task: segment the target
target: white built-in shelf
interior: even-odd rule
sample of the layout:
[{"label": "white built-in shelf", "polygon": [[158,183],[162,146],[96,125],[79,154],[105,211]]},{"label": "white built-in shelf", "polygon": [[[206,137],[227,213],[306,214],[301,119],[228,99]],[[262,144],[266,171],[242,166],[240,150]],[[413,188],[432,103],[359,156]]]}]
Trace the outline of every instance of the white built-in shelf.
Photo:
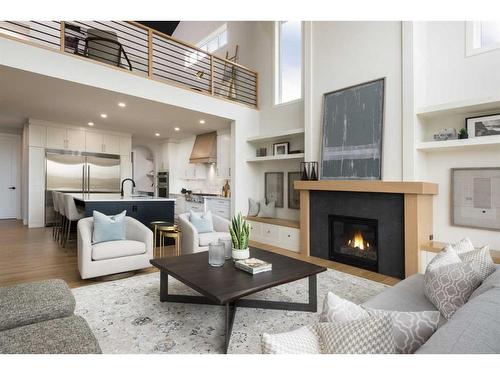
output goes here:
[{"label": "white built-in shelf", "polygon": [[488,97],[484,98],[461,101],[450,102],[437,105],[423,107],[417,108],[416,112],[417,116],[426,118],[430,117],[439,116],[450,114],[461,114],[465,115],[488,111],[499,110],[500,113],[500,96],[496,97]]},{"label": "white built-in shelf", "polygon": [[284,160],[299,159],[303,159],[304,157],[304,153],[299,153],[295,154],[275,155],[259,157],[255,157],[247,159],[247,162],[256,162],[271,161]]},{"label": "white built-in shelf", "polygon": [[500,135],[496,135],[492,136],[477,137],[473,138],[443,141],[434,141],[422,142],[417,146],[417,150],[425,152],[433,152],[447,150],[458,150],[479,149],[487,147],[498,147],[500,150]]},{"label": "white built-in shelf", "polygon": [[247,139],[247,142],[252,143],[275,142],[273,141],[285,140],[288,138],[298,136],[304,134],[304,130],[305,129],[301,128],[296,129],[281,131],[265,135],[253,137]]}]

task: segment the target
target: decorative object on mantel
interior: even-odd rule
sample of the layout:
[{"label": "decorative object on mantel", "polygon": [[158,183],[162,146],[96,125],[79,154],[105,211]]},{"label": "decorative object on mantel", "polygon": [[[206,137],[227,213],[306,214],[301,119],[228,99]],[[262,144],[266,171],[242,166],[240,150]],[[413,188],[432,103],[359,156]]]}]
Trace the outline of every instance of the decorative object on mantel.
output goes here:
[{"label": "decorative object on mantel", "polygon": [[262,148],[258,148],[256,151],[256,156],[259,157],[263,157],[267,156],[267,148],[263,147]]},{"label": "decorative object on mantel", "polygon": [[249,252],[248,243],[250,227],[246,220],[243,219],[243,218],[240,212],[238,215],[233,217],[231,223],[229,227],[232,243],[232,258],[235,260],[248,259],[250,254]]},{"label": "decorative object on mantel", "polygon": [[466,128],[461,128],[459,132],[458,137],[460,139],[467,139],[468,137],[468,133]]},{"label": "decorative object on mantel", "polygon": [[318,173],[317,175],[318,167],[318,162],[301,162],[300,165],[301,174],[301,178],[299,178],[303,181],[317,181],[318,179]]},{"label": "decorative object on mantel", "polygon": [[500,191],[500,167],[490,167],[488,168],[455,168],[451,170],[451,195],[452,199],[451,210],[451,215],[452,225],[494,230],[500,230],[500,201],[494,197],[496,192]]},{"label": "decorative object on mantel", "polygon": [[273,144],[273,155],[284,155],[288,154],[289,150],[289,142],[279,142],[281,143],[277,143]]},{"label": "decorative object on mantel", "polygon": [[293,209],[299,209],[300,207],[300,192],[294,188],[294,182],[300,180],[301,178],[301,172],[288,172],[288,208]]},{"label": "decorative object on mantel", "polygon": [[436,141],[444,141],[458,139],[458,137],[456,129],[452,128],[441,128],[437,133],[433,135],[433,139]]},{"label": "decorative object on mantel", "polygon": [[307,162],[302,162],[300,163],[301,179],[302,181],[306,181],[309,180],[309,173],[308,169],[309,167],[309,163]]},{"label": "decorative object on mantel", "polygon": [[299,154],[304,153],[304,150],[300,150],[300,149],[298,150],[291,150],[291,151],[289,150],[288,154]]},{"label": "decorative object on mantel", "polygon": [[321,156],[321,180],[332,180],[339,179],[343,180],[354,179],[381,180],[382,141],[384,114],[384,92],[385,78],[379,79],[345,88],[324,94],[323,107],[323,134]]},{"label": "decorative object on mantel", "polygon": [[500,135],[500,114],[494,114],[490,115],[476,117],[472,117],[466,118],[466,125],[469,138],[496,135]]},{"label": "decorative object on mantel", "polygon": [[284,172],[265,172],[265,198],[266,202],[276,201],[275,207],[280,208],[284,208]]}]

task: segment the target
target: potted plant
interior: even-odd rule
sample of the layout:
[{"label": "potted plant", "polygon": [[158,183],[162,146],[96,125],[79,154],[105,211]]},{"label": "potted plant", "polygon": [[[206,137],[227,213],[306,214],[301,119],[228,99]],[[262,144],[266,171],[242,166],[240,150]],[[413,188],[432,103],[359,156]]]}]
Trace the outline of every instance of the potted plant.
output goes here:
[{"label": "potted plant", "polygon": [[243,219],[241,213],[237,214],[239,215],[233,217],[230,225],[229,226],[229,230],[231,235],[232,245],[232,258],[235,260],[245,259],[249,258],[250,254],[249,253],[248,242],[250,227],[246,220]]},{"label": "potted plant", "polygon": [[461,128],[459,132],[459,139],[466,139],[468,138],[468,134],[467,129],[463,128]]}]

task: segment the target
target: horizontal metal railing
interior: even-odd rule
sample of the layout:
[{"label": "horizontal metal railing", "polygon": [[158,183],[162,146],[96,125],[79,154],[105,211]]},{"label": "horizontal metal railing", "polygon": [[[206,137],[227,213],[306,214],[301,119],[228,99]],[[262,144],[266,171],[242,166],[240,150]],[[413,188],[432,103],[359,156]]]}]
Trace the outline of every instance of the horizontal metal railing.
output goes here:
[{"label": "horizontal metal railing", "polygon": [[206,52],[185,42],[181,41],[132,21],[47,21],[43,22],[33,21],[0,21],[0,35],[5,34],[15,38],[109,65],[157,80],[256,108],[258,104],[258,78],[257,73],[241,65]]}]

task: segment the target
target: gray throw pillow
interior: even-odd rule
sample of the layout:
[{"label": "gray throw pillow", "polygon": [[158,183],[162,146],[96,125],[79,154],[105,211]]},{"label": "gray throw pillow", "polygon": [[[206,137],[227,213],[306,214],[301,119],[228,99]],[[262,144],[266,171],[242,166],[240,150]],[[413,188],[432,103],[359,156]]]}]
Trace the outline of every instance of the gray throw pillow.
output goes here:
[{"label": "gray throw pillow", "polygon": [[489,246],[485,246],[480,249],[464,252],[458,254],[460,258],[463,262],[470,262],[482,281],[486,279],[490,275],[495,272],[496,269],[490,253]]},{"label": "gray throw pillow", "polygon": [[424,294],[446,319],[450,319],[453,314],[463,305],[465,304],[473,292],[481,282],[481,280],[470,262],[460,262],[438,267],[427,267],[424,279]]},{"label": "gray throw pillow", "polygon": [[271,334],[264,333],[262,337],[262,354],[320,354],[321,352],[320,340],[315,326],[305,326],[290,332]]},{"label": "gray throw pillow", "polygon": [[276,215],[275,201],[272,201],[267,204],[266,205],[265,199],[264,199],[260,201],[260,209],[258,215],[258,217],[270,218],[274,218]]},{"label": "gray throw pillow", "polygon": [[371,317],[369,318],[350,321],[342,323],[319,323],[317,326],[324,353],[337,354],[391,354],[396,353],[394,340],[392,319],[388,317]]},{"label": "gray throw pillow", "polygon": [[248,201],[249,205],[248,214],[247,216],[252,216],[254,217],[258,215],[259,213],[260,206],[258,201],[254,200],[251,198],[249,198]]}]

